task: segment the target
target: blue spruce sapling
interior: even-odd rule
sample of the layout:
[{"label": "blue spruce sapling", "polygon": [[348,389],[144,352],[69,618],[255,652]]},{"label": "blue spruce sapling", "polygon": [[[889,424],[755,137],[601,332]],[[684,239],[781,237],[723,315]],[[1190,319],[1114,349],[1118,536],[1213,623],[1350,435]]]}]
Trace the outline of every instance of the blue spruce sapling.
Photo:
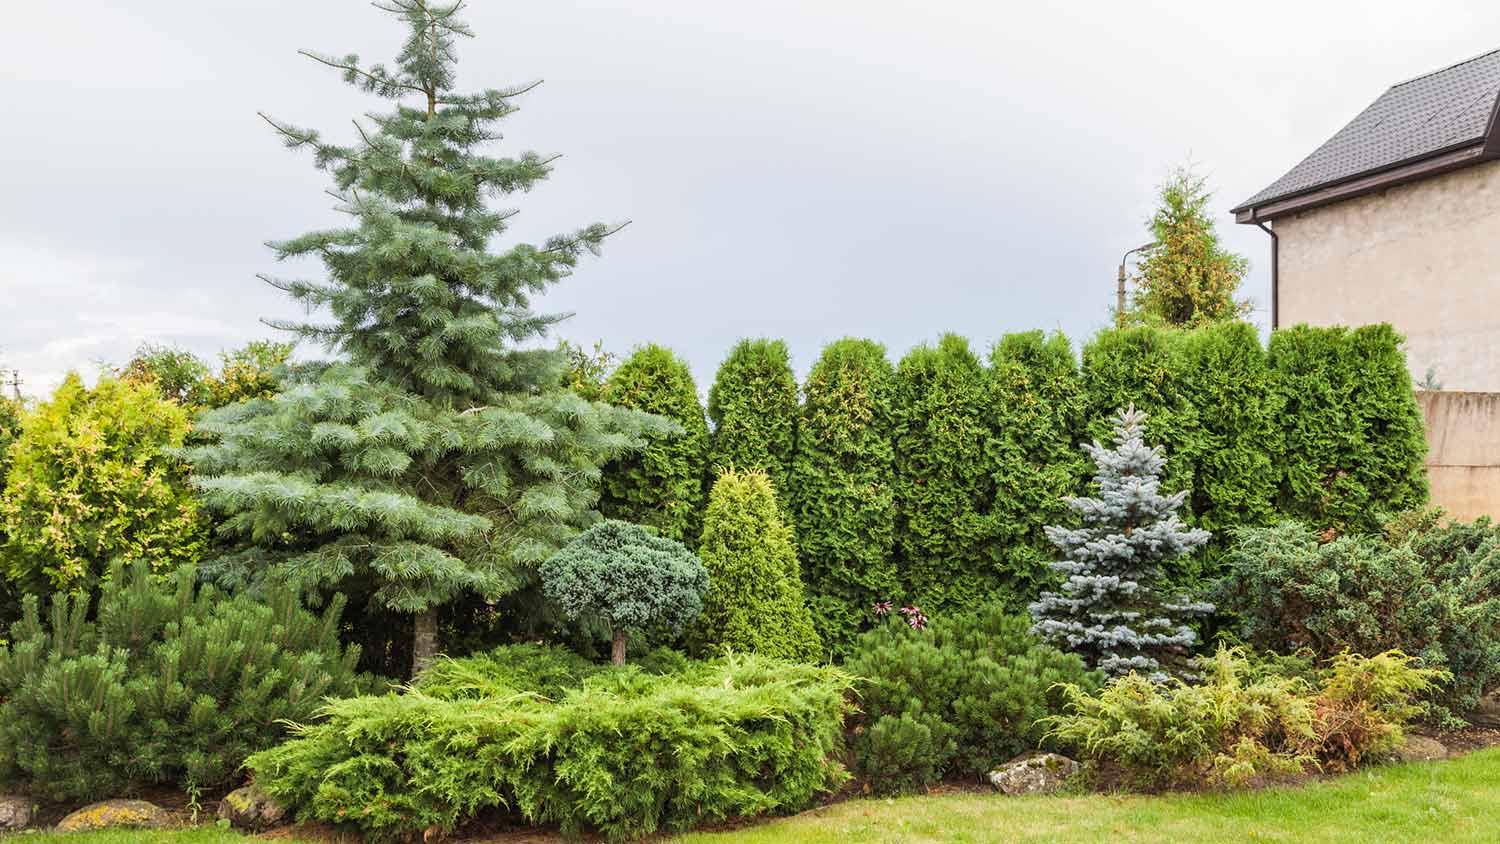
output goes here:
[{"label": "blue spruce sapling", "polygon": [[611,629],[613,663],[624,665],[628,629],[664,625],[678,632],[700,615],[710,578],[702,562],[681,543],[653,534],[640,526],[616,520],[606,520],[584,532],[541,566],[540,573],[545,593],[574,621],[601,621]]},{"label": "blue spruce sapling", "polygon": [[1084,447],[1095,463],[1098,498],[1066,498],[1066,502],[1083,523],[1076,529],[1048,525],[1046,535],[1064,556],[1049,567],[1066,579],[1058,592],[1045,592],[1029,607],[1034,621],[1033,632],[1049,642],[1082,655],[1089,665],[1112,676],[1137,671],[1159,681],[1185,659],[1196,638],[1186,619],[1213,611],[1212,604],[1167,598],[1162,592],[1162,563],[1189,554],[1209,541],[1209,531],[1189,528],[1176,515],[1188,492],[1162,494],[1159,481],[1167,460],[1161,448],[1143,443],[1142,426],[1147,415],[1131,406],[1116,418],[1113,449],[1095,442]]}]

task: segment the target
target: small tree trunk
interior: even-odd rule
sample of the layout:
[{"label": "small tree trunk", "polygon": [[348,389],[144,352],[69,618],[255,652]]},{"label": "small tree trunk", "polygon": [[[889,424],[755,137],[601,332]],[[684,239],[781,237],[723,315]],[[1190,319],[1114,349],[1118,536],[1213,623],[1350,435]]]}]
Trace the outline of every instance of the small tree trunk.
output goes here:
[{"label": "small tree trunk", "polygon": [[624,665],[626,652],[626,635],[623,629],[616,629],[613,634],[612,648],[611,657],[613,665],[618,666]]},{"label": "small tree trunk", "polygon": [[438,614],[435,606],[415,615],[412,657],[412,674],[415,679],[436,657],[439,647]]}]

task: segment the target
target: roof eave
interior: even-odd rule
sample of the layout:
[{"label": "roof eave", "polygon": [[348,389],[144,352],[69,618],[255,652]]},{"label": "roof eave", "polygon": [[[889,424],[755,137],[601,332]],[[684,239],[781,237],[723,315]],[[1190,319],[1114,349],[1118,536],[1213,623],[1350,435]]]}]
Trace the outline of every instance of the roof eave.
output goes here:
[{"label": "roof eave", "polygon": [[1500,136],[1495,131],[1492,117],[1491,131],[1484,137],[1419,158],[1402,161],[1380,169],[1359,174],[1334,182],[1252,204],[1245,204],[1232,209],[1238,223],[1246,224],[1264,221],[1361,196],[1438,175],[1500,157]]}]

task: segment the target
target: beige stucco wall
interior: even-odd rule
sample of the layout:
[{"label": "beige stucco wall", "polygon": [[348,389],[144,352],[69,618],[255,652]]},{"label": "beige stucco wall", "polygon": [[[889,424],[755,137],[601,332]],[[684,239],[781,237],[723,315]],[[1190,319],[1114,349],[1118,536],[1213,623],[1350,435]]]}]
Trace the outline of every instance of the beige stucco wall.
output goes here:
[{"label": "beige stucco wall", "polygon": [[1454,517],[1470,520],[1479,515],[1500,516],[1500,393],[1443,392],[1419,392],[1417,397],[1426,422],[1429,451],[1426,461],[1433,503],[1443,507]]},{"label": "beige stucco wall", "polygon": [[1433,366],[1436,379],[1446,391],[1500,391],[1500,160],[1273,221],[1280,248],[1280,324],[1349,325],[1390,322],[1407,337],[1408,365],[1418,380]]}]

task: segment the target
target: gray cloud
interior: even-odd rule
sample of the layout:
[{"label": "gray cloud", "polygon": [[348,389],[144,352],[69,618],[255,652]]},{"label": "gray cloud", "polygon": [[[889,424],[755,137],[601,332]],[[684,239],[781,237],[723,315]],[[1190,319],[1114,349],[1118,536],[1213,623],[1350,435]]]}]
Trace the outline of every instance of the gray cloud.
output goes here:
[{"label": "gray cloud", "polygon": [[[722,355],[738,336],[784,336],[804,369],[827,340],[852,333],[885,341],[894,355],[947,329],[985,345],[1008,330],[1060,327],[1078,341],[1106,322],[1118,254],[1141,241],[1154,186],[1171,166],[1190,156],[1212,177],[1224,212],[1296,162],[1392,82],[1498,46],[1500,6],[1469,3],[1034,3],[783,1],[736,4],[682,0],[529,3],[473,0],[471,20],[480,37],[465,46],[462,82],[482,87],[546,78],[507,127],[507,147],[565,153],[553,181],[516,200],[518,237],[537,238],[595,220],[635,222],[538,306],[577,314],[561,333],[623,352],[639,342],[660,341],[687,356],[705,390]],[[80,0],[12,9],[0,38],[0,80],[7,104],[0,120],[0,290],[11,311],[0,324],[0,358],[21,369],[33,391],[51,387],[67,369],[126,358],[139,341],[175,342],[206,355],[269,333],[256,319],[294,311],[253,275],[276,268],[261,243],[333,221],[321,174],[278,144],[254,115],[258,108],[338,136],[361,111],[381,107],[294,53],[300,47],[388,58],[400,30],[357,0],[114,3]],[[1248,294],[1263,302],[1267,285],[1265,236],[1221,215],[1226,240],[1255,263]]]}]

